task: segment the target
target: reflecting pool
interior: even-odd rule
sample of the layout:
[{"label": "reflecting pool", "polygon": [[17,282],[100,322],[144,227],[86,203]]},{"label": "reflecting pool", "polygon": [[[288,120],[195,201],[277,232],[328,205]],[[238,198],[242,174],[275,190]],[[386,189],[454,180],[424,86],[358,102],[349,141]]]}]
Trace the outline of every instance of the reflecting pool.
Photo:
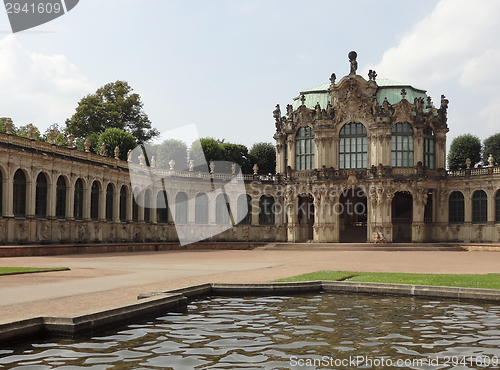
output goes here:
[{"label": "reflecting pool", "polygon": [[6,349],[0,349],[0,369],[44,370],[49,369],[235,369],[431,369],[500,369],[500,306],[480,303],[427,300],[399,297],[331,294],[315,294],[296,296],[239,297],[204,297],[191,302],[186,312],[169,313],[156,319],[133,324],[121,331],[92,337],[87,340],[52,340]]}]

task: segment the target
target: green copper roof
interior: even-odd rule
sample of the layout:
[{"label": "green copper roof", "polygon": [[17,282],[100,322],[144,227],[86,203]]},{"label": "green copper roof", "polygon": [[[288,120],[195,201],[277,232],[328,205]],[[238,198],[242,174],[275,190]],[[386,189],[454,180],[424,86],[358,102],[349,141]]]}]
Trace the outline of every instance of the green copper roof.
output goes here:
[{"label": "green copper roof", "polygon": [[[426,90],[414,87],[408,84],[389,79],[376,79],[378,87],[376,95],[377,100],[381,105],[386,96],[390,104],[395,104],[402,100],[401,91],[404,88],[406,92],[406,99],[411,103],[413,103],[415,98],[420,97],[424,99],[424,105],[427,105],[426,97],[427,99]],[[301,95],[304,94],[306,99],[305,104],[307,108],[313,109],[318,102],[322,109],[326,108],[328,101],[331,101],[328,91],[330,83],[325,84],[301,91]],[[292,105],[294,110],[301,106],[300,95],[295,98]]]}]

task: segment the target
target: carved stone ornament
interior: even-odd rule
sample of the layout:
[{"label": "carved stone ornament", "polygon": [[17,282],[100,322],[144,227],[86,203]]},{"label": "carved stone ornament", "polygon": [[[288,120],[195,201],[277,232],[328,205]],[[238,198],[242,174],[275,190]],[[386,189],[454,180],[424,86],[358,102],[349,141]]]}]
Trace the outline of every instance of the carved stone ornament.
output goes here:
[{"label": "carved stone ornament", "polygon": [[132,151],[130,148],[127,154],[127,160],[128,162],[132,162]]},{"label": "carved stone ornament", "polygon": [[152,156],[151,161],[151,166],[152,168],[156,168],[156,163],[155,156]]},{"label": "carved stone ornament", "polygon": [[192,172],[194,171],[194,160],[190,160],[189,163],[189,171]]},{"label": "carved stone ornament", "polygon": [[71,134],[68,137],[68,148],[73,148],[74,144],[75,135]]},{"label": "carved stone ornament", "polygon": [[12,135],[13,122],[11,118],[7,118],[6,123],[5,121],[6,133],[10,135],[11,133]]},{"label": "carved stone ornament", "polygon": [[175,162],[172,158],[169,162],[169,167],[171,172],[172,171],[174,170]]},{"label": "carved stone ornament", "polygon": [[119,159],[120,150],[118,146],[116,146],[114,150],[114,153],[115,159]]},{"label": "carved stone ornament", "polygon": [[412,111],[412,110],[414,106],[405,99],[392,106],[394,110],[394,113],[392,117],[392,122],[395,123],[403,123],[407,122],[409,123],[413,123],[414,117]]},{"label": "carved stone ornament", "polygon": [[252,168],[255,176],[256,174],[257,176],[259,168],[257,164],[254,164],[253,168]]},{"label": "carved stone ornament", "polygon": [[90,152],[90,149],[91,143],[89,139],[86,139],[84,144],[85,150],[85,152]]},{"label": "carved stone ornament", "polygon": [[55,144],[56,135],[57,135],[54,129],[50,129],[49,134],[48,136],[51,144]]}]

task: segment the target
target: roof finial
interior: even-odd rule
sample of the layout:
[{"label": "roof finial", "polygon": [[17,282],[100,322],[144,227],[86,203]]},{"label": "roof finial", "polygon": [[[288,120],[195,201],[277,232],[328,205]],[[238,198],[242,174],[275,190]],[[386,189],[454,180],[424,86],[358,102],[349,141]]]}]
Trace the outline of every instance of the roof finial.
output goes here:
[{"label": "roof finial", "polygon": [[305,104],[306,97],[305,99],[305,94],[302,94],[300,99],[302,103],[302,105],[306,105]]},{"label": "roof finial", "polygon": [[405,99],[406,95],[406,90],[403,88],[401,91],[402,99]]},{"label": "roof finial", "polygon": [[356,60],[357,56],[357,54],[355,51],[351,51],[350,53],[349,51],[348,57],[350,61],[350,74],[356,74],[356,72],[358,65]]}]

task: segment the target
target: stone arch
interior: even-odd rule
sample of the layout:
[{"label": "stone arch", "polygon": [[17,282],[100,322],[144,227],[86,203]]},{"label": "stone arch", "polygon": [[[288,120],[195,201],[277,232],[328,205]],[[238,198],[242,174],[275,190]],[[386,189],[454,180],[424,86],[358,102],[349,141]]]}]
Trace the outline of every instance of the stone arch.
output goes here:
[{"label": "stone arch", "polygon": [[13,200],[13,212],[15,217],[26,217],[28,205],[28,199],[31,199],[28,195],[29,184],[28,180],[27,171],[20,167],[13,173],[13,192],[12,196]]},{"label": "stone arch", "polygon": [[336,211],[339,217],[339,242],[366,242],[368,236],[367,232],[368,222],[368,195],[364,186],[352,185],[343,188],[339,195]]},{"label": "stone arch", "polygon": [[391,207],[391,219],[393,234],[392,240],[395,242],[407,242],[412,241],[413,206],[413,201],[414,197],[413,192],[408,189],[398,189],[392,194]]}]

